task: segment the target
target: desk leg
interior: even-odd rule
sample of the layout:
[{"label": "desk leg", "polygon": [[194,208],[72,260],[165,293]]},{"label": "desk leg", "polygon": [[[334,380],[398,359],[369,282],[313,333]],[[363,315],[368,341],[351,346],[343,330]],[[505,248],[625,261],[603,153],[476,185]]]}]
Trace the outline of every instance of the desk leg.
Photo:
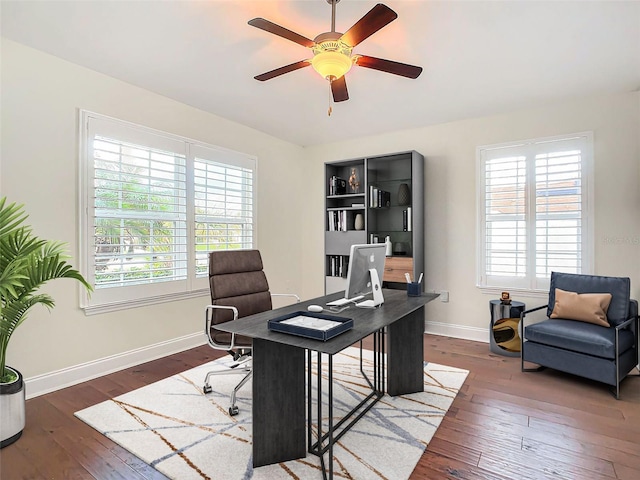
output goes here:
[{"label": "desk leg", "polygon": [[424,328],[424,308],[420,308],[387,327],[388,337],[387,382],[388,387],[387,393],[393,396],[424,391],[424,376],[423,372],[424,352],[423,342]]},{"label": "desk leg", "polygon": [[305,349],[259,339],[253,339],[253,350],[253,466],[256,467],[306,457],[305,419]]}]

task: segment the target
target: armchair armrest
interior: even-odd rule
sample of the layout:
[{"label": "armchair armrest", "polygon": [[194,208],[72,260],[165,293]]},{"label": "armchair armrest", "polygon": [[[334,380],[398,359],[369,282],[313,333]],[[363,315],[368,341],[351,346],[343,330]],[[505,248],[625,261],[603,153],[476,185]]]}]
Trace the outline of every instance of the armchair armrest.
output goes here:
[{"label": "armchair armrest", "polygon": [[547,307],[547,305],[546,304],[522,312],[521,315],[521,319],[522,319],[528,314],[542,309]]},{"label": "armchair armrest", "polygon": [[615,327],[616,331],[616,351],[618,350],[619,340],[618,334],[622,329],[629,328],[634,333],[636,346],[636,367],[640,370],[640,315],[638,315],[638,302],[632,298],[630,301],[630,315],[628,319]]},{"label": "armchair armrest", "polygon": [[625,321],[615,326],[615,329],[618,330],[618,331],[623,329],[634,323],[634,321],[636,321],[638,317],[637,316],[633,316],[631,317]]},{"label": "armchair armrest", "polygon": [[524,365],[525,359],[524,360],[525,328],[525,316],[530,313],[541,310],[542,309],[547,308],[548,304],[545,304],[522,312],[520,318],[519,326],[520,342],[521,371],[535,371],[540,369],[544,367],[539,367],[535,369],[525,369]]},{"label": "armchair armrest", "polygon": [[524,341],[524,320],[526,315],[533,312],[538,311],[547,307],[547,305],[545,304],[522,312],[520,318],[521,339],[521,343],[525,342]]}]

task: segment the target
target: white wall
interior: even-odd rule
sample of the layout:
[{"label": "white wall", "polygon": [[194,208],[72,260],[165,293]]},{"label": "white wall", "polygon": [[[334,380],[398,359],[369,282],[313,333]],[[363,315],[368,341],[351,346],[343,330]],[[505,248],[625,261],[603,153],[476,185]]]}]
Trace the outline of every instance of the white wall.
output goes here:
[{"label": "white wall", "polygon": [[[313,147],[306,149],[307,162],[311,164],[309,177],[315,180],[307,192],[305,217],[312,255],[305,255],[305,294],[323,293],[322,267],[323,229],[323,162],[414,149],[426,157],[425,180],[426,197],[425,240],[425,289],[450,291],[450,303],[432,302],[427,309],[427,330],[488,340],[489,300],[495,296],[481,293],[476,286],[476,146],[584,131],[594,131],[595,221],[595,274],[631,277],[632,295],[640,299],[640,92],[610,96],[571,100],[524,111],[421,128]],[[531,307],[546,303],[546,298],[519,298]]]},{"label": "white wall", "polygon": [[[77,266],[78,238],[78,109],[85,109],[256,156],[258,160],[258,247],[261,251],[272,292],[292,292],[301,282],[302,253],[300,247],[301,202],[291,200],[300,198],[303,186],[299,181],[303,166],[304,149],[256,131],[2,38],[1,73],[2,128],[1,147],[0,194],[12,201],[25,204],[36,234],[46,238],[68,242],[73,264]],[[65,279],[50,283],[46,288],[56,300],[56,308],[51,312],[36,306],[28,319],[14,334],[8,353],[8,363],[21,370],[26,379],[193,334],[203,341],[203,308],[209,302],[206,297],[86,317],[78,307],[78,291],[75,283]]]}]

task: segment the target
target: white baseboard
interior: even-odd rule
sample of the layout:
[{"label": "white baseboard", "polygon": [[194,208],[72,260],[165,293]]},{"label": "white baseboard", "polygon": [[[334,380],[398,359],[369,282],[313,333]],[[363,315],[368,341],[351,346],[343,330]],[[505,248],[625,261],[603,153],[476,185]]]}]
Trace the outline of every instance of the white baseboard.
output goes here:
[{"label": "white baseboard", "polygon": [[37,376],[25,379],[27,399],[35,397],[71,386],[127,368],[206,344],[206,336],[201,332],[196,333],[111,356]]},{"label": "white baseboard", "polygon": [[[84,382],[127,368],[170,355],[202,345],[206,343],[206,336],[199,332],[185,336],[93,361],[25,379],[26,387],[26,399],[32,398]],[[489,335],[488,329],[482,328],[427,321],[424,328],[426,333],[488,343]]]},{"label": "white baseboard", "polygon": [[489,329],[487,328],[472,327],[439,322],[427,321],[425,324],[425,333],[469,340],[487,343],[489,343]]}]

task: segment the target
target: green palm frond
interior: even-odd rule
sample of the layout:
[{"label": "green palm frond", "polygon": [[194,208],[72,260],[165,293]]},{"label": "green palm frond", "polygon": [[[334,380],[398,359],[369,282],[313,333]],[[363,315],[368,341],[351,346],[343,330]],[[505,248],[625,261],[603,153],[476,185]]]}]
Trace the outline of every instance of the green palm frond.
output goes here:
[{"label": "green palm frond", "polygon": [[35,305],[41,304],[50,309],[54,307],[55,303],[52,297],[47,294],[39,294],[25,298],[20,301],[16,301],[12,302],[3,308],[0,318],[0,335],[10,336],[17,328],[21,324],[26,320],[28,311]]},{"label": "green palm frond", "polygon": [[80,273],[67,262],[65,243],[43,240],[34,235],[30,227],[22,225],[27,217],[22,205],[8,204],[4,197],[0,201],[0,382],[5,375],[6,350],[12,334],[26,320],[29,310],[35,305],[40,304],[50,309],[54,307],[54,299],[46,294],[38,294],[37,291],[48,281],[59,278],[70,278],[79,281],[90,293],[93,289]]},{"label": "green palm frond", "polygon": [[12,203],[5,207],[6,201],[6,197],[0,198],[0,239],[8,235],[22,224],[27,219],[27,215],[23,210],[23,206]]}]

